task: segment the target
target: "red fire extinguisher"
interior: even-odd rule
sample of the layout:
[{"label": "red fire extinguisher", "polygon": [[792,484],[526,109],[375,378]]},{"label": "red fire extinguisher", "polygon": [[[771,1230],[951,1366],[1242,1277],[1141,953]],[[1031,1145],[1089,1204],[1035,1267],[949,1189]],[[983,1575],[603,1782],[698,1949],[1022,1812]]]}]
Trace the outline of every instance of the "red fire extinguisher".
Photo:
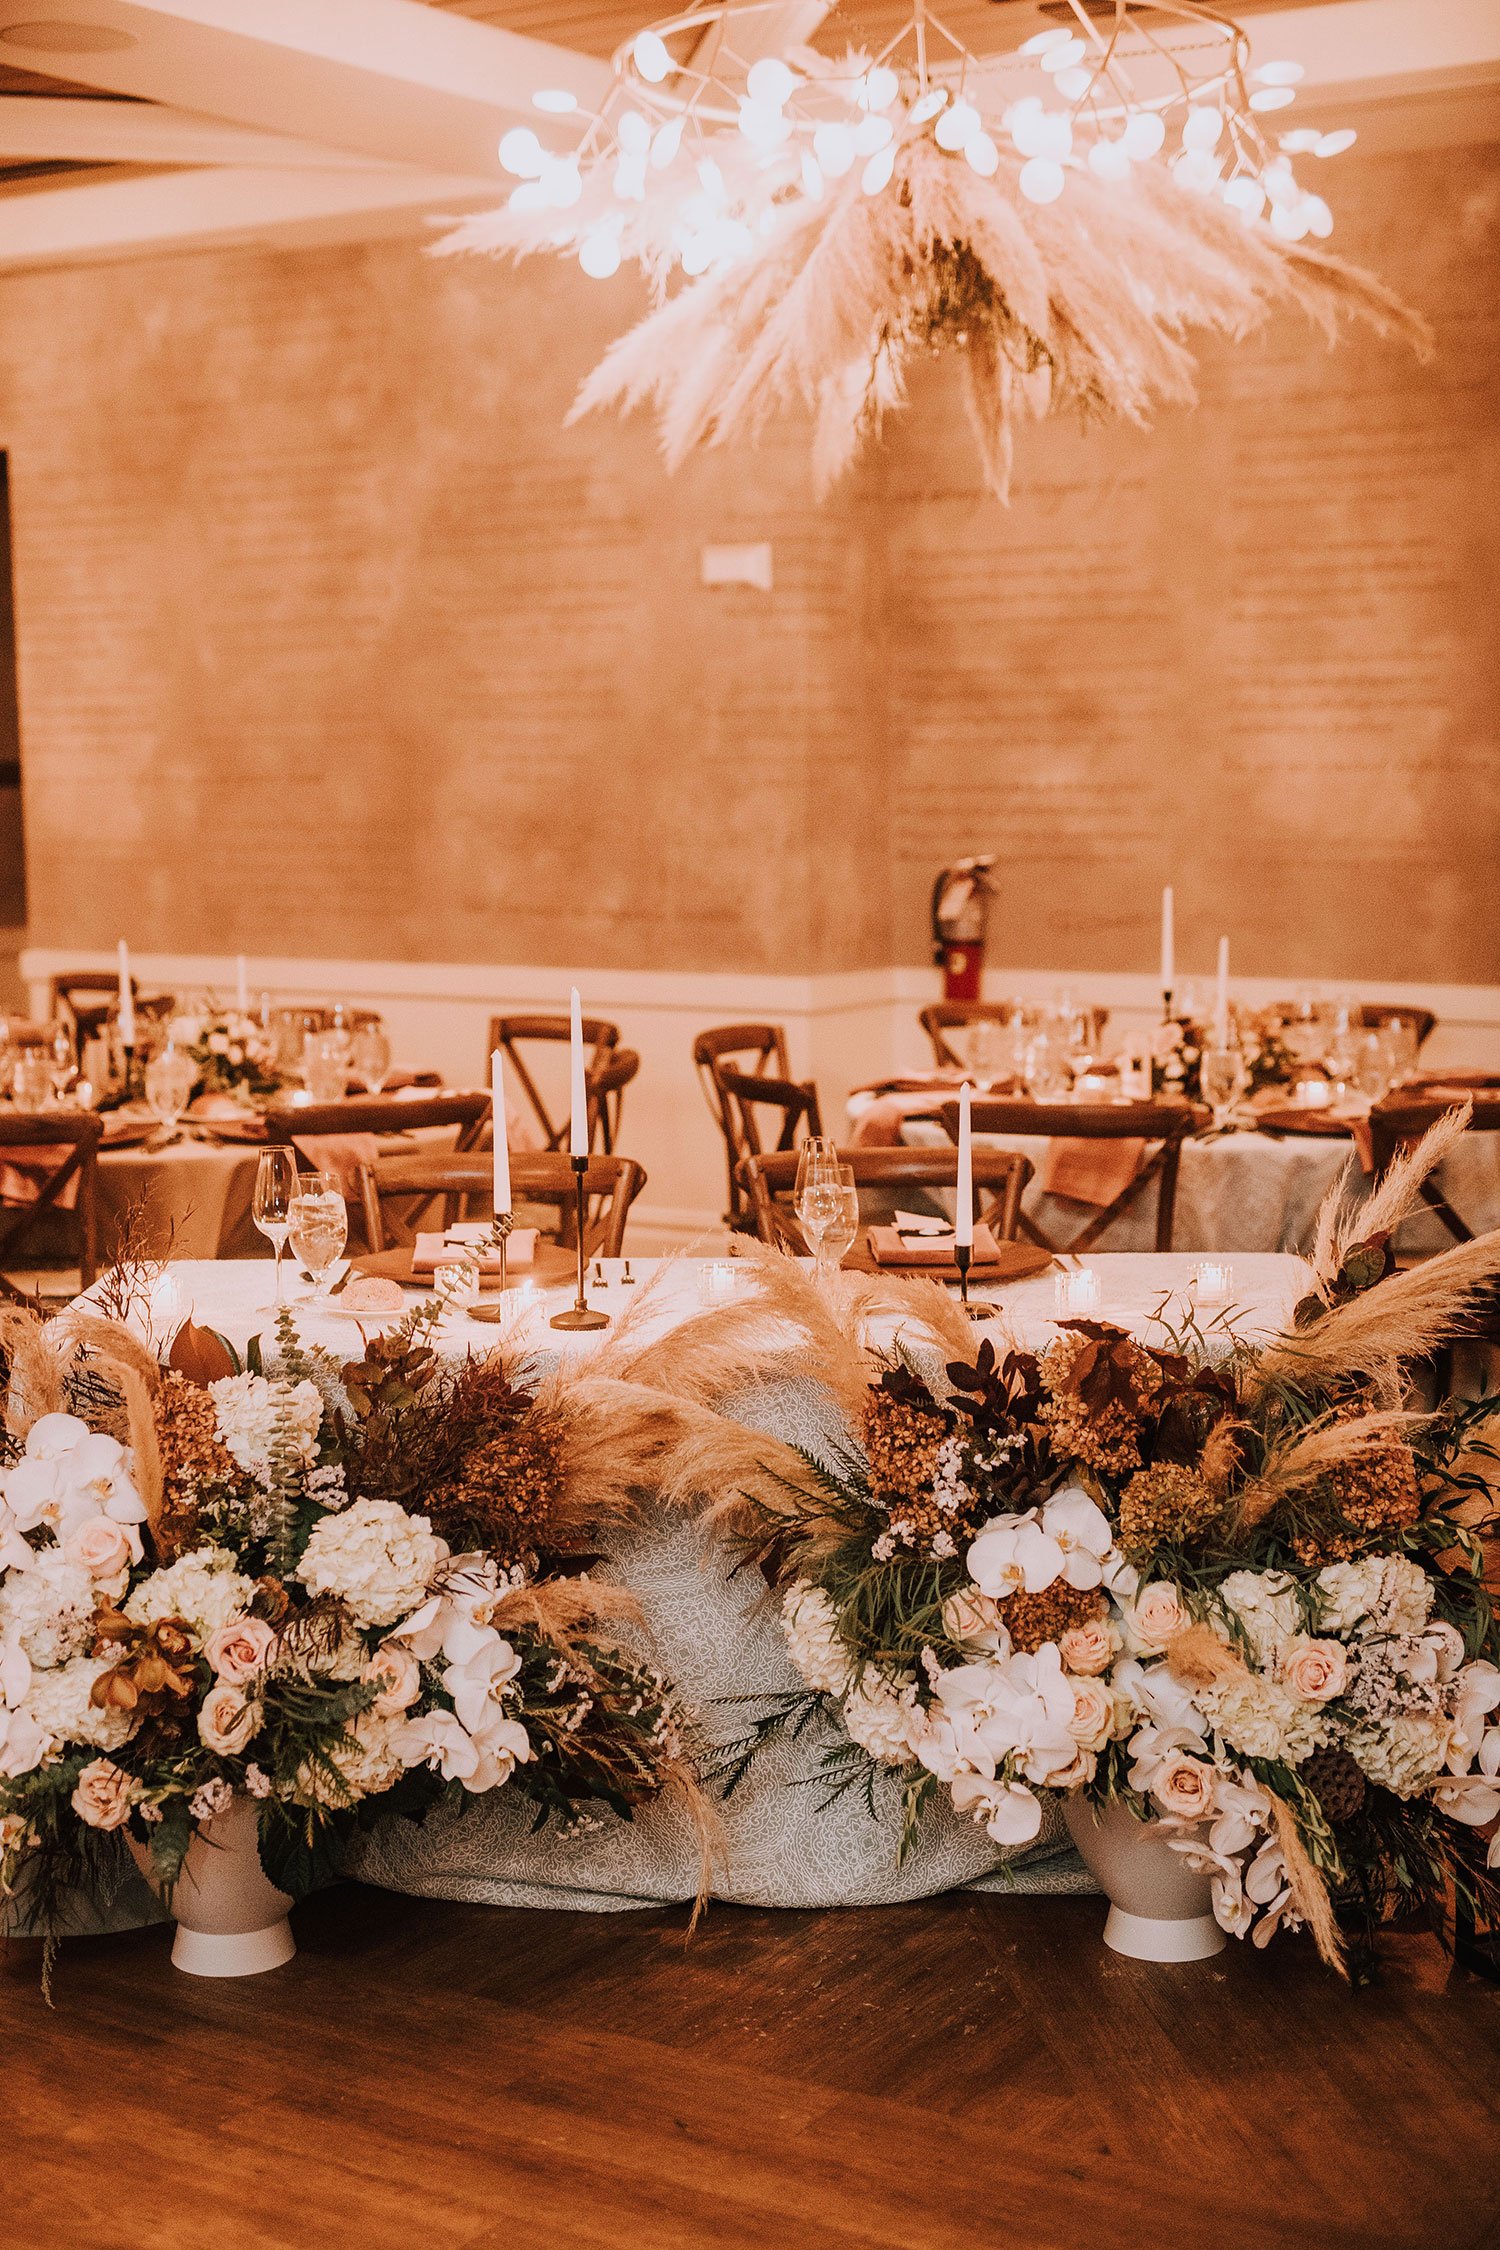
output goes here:
[{"label": "red fire extinguisher", "polygon": [[975,1000],[980,998],[989,900],[994,890],[989,874],[994,854],[965,857],[940,872],[934,885],[931,909],[935,959],[944,972],[944,998],[951,1000]]}]

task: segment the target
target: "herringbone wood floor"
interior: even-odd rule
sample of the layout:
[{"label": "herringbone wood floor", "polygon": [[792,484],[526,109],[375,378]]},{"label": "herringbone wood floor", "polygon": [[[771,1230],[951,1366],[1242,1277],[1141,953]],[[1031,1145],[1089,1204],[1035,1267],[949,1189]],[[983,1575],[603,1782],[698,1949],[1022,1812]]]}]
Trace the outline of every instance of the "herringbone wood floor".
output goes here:
[{"label": "herringbone wood floor", "polygon": [[12,1945],[0,1970],[0,2237],[9,2250],[781,2250],[1370,2250],[1491,2250],[1500,2236],[1496,2094],[1500,1993],[1446,1966],[1427,1938],[1397,1940],[1381,1988],[1352,1994],[1333,1985],[1299,1946],[1168,1971],[1122,1962],[1099,1947],[1100,1902],[953,1896],[903,1908],[790,1914],[715,1908],[686,1948],[682,1914],[537,1914],[422,1902],[346,1887],[299,1908],[297,1961],[262,1979],[212,1984],[171,1973],[164,1930],[70,1945],[50,2012],[37,1991],[35,1947]]}]

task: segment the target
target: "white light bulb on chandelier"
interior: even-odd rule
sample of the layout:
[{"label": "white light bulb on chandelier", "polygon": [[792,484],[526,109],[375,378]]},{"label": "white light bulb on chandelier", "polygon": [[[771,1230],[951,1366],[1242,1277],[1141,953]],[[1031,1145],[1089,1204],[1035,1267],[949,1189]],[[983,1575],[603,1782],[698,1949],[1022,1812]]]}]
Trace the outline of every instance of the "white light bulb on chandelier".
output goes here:
[{"label": "white light bulb on chandelier", "polygon": [[1163,146],[1165,139],[1165,126],[1160,115],[1153,111],[1139,111],[1128,119],[1121,137],[1121,144],[1126,154],[1134,161],[1144,161],[1155,155]]},{"label": "white light bulb on chandelier", "polygon": [[699,181],[711,205],[722,205],[727,199],[727,190],[721,167],[711,158],[704,158],[698,164],[697,169]]},{"label": "white light bulb on chandelier", "polygon": [[1052,28],[1033,35],[1022,44],[1018,51],[1022,56],[1034,56],[1043,55],[1052,49],[1067,43],[1075,36],[1065,28]]},{"label": "white light bulb on chandelier", "polygon": [[965,158],[975,172],[982,177],[992,177],[999,168],[999,152],[996,144],[988,133],[981,131],[969,137],[964,147]]},{"label": "white light bulb on chandelier", "polygon": [[1280,149],[1290,155],[1314,152],[1323,136],[1315,129],[1296,129],[1279,137]]},{"label": "white light bulb on chandelier", "polygon": [[660,35],[647,29],[641,32],[633,42],[632,53],[635,66],[642,79],[653,84],[661,83],[670,73],[673,67],[671,55]]},{"label": "white light bulb on chandelier", "polygon": [[544,194],[548,205],[559,209],[570,207],[581,199],[583,187],[581,174],[576,160],[548,157],[538,183]]},{"label": "white light bulb on chandelier", "polygon": [[1045,204],[1055,201],[1064,191],[1065,175],[1061,165],[1049,157],[1034,157],[1023,166],[1019,175],[1018,184],[1022,194],[1035,203]]},{"label": "white light bulb on chandelier", "polygon": [[1272,202],[1280,206],[1290,206],[1299,200],[1300,192],[1289,161],[1284,157],[1278,157],[1265,167],[1261,176],[1263,184]]},{"label": "white light bulb on chandelier", "polygon": [[945,88],[934,88],[920,98],[908,114],[912,125],[922,125],[938,115],[948,102],[949,97]]},{"label": "white light bulb on chandelier", "polygon": [[1304,196],[1302,208],[1307,217],[1310,232],[1321,239],[1325,239],[1332,234],[1334,224],[1332,211],[1324,199],[1316,194],[1309,193]]},{"label": "white light bulb on chandelier", "polygon": [[646,166],[643,157],[627,155],[621,158],[616,168],[612,182],[614,196],[621,201],[644,201],[646,190]]},{"label": "white light bulb on chandelier", "polygon": [[852,137],[856,153],[863,155],[869,155],[886,146],[893,139],[893,128],[888,118],[878,115],[866,115],[854,129]]},{"label": "white light bulb on chandelier", "polygon": [[1225,203],[1236,211],[1244,223],[1249,224],[1258,219],[1265,208],[1267,200],[1265,189],[1253,178],[1242,174],[1233,178],[1225,184],[1222,192]]},{"label": "white light bulb on chandelier", "polygon": [[972,135],[982,130],[982,121],[976,108],[965,100],[958,100],[942,114],[935,128],[934,136],[939,146],[952,153],[960,150]]},{"label": "white light bulb on chandelier", "polygon": [[817,127],[814,136],[814,152],[823,171],[829,178],[838,178],[850,170],[856,158],[853,132],[849,127],[835,123],[828,123]]},{"label": "white light bulb on chandelier", "polygon": [[512,128],[502,138],[498,147],[499,160],[503,168],[514,176],[525,179],[534,179],[540,176],[547,157],[535,133],[527,127]]},{"label": "white light bulb on chandelier", "polygon": [[1054,43],[1041,55],[1041,69],[1050,74],[1054,74],[1081,61],[1086,51],[1084,41],[1073,34],[1066,34],[1062,40]]},{"label": "white light bulb on chandelier", "polygon": [[1171,167],[1174,178],[1180,186],[1197,193],[1209,193],[1218,183],[1222,168],[1221,162],[1208,151],[1200,148],[1188,148],[1176,157]]},{"label": "white light bulb on chandelier", "polygon": [[621,113],[614,125],[615,138],[621,150],[632,155],[645,156],[649,150],[653,131],[646,118],[639,111],[628,109]]},{"label": "white light bulb on chandelier", "polygon": [[1303,239],[1310,230],[1309,217],[1300,198],[1296,203],[1274,203],[1270,215],[1270,223],[1273,229],[1283,240],[1296,241]]},{"label": "white light bulb on chandelier", "polygon": [[1342,153],[1354,145],[1358,137],[1356,130],[1352,128],[1343,128],[1317,136],[1315,152],[1319,158],[1327,158]]},{"label": "white light bulb on chandelier", "polygon": [[740,104],[738,120],[739,130],[752,147],[762,154],[773,152],[790,136],[791,126],[780,109],[757,100],[743,99]]},{"label": "white light bulb on chandelier", "polygon": [[663,170],[673,162],[680,148],[684,127],[684,119],[675,117],[659,128],[652,141],[650,151],[650,164],[654,169]]},{"label": "white light bulb on chandelier", "polygon": [[1094,81],[1095,72],[1085,67],[1072,67],[1059,72],[1055,76],[1053,82],[1060,94],[1070,101],[1079,101],[1087,94]]},{"label": "white light bulb on chandelier", "polygon": [[518,212],[535,212],[548,208],[550,199],[540,179],[526,179],[513,191],[508,200],[508,209]]},{"label": "white light bulb on chandelier", "polygon": [[804,151],[801,164],[801,175],[804,192],[812,200],[822,200],[825,193],[825,183],[823,171],[815,155],[810,151]]},{"label": "white light bulb on chandelier", "polygon": [[698,276],[707,271],[715,256],[716,244],[712,230],[704,228],[691,235],[681,251],[681,263],[684,273],[692,277]]},{"label": "white light bulb on chandelier", "polygon": [[798,81],[794,73],[782,59],[774,57],[763,57],[752,64],[747,74],[746,85],[751,100],[775,109],[782,107],[796,89]]},{"label": "white light bulb on chandelier", "polygon": [[862,82],[859,97],[861,106],[872,112],[881,112],[889,108],[899,94],[899,80],[896,73],[887,66],[880,65],[871,69]]},{"label": "white light bulb on chandelier", "polygon": [[1223,131],[1224,119],[1222,111],[1216,106],[1194,105],[1188,111],[1182,127],[1181,138],[1183,148],[1188,150],[1211,151],[1216,145]]},{"label": "white light bulb on chandelier", "polygon": [[1272,60],[1253,69],[1250,75],[1253,82],[1259,85],[1285,87],[1298,85],[1305,77],[1305,67],[1299,62],[1288,60]]},{"label": "white light bulb on chandelier", "polygon": [[894,170],[895,152],[893,146],[886,146],[870,157],[861,175],[861,188],[866,195],[878,194],[889,181]]},{"label": "white light bulb on chandelier", "polygon": [[1257,88],[1250,96],[1250,108],[1257,113],[1269,112],[1288,106],[1295,100],[1295,89],[1290,86],[1272,84]]},{"label": "white light bulb on chandelier", "polygon": [[1088,154],[1089,169],[1100,179],[1110,183],[1117,183],[1129,177],[1132,169],[1131,161],[1122,143],[1117,140],[1099,140],[1094,143]]},{"label": "white light bulb on chandelier", "polygon": [[588,277],[601,280],[608,279],[618,271],[621,263],[621,253],[618,238],[612,230],[606,227],[594,227],[585,232],[579,246],[578,261],[581,268]]},{"label": "white light bulb on chandelier", "polygon": [[532,93],[532,104],[536,109],[550,114],[565,115],[577,111],[578,103],[576,94],[564,89],[544,89]]}]

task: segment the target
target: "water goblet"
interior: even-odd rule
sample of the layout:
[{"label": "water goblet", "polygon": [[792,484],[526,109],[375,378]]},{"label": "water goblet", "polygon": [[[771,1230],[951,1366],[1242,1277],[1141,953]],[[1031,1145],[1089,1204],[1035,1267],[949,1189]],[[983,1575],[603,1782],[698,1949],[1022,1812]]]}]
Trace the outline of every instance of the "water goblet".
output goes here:
[{"label": "water goblet", "polygon": [[1228,1128],[1235,1107],[1246,1089],[1249,1075],[1239,1047],[1211,1047],[1203,1049],[1200,1059],[1200,1085],[1203,1096],[1213,1110],[1213,1128],[1219,1132]]},{"label": "water goblet", "polygon": [[51,1092],[56,1103],[60,1103],[76,1073],[77,1064],[73,1028],[68,1022],[59,1020],[49,1028],[49,1072]]},{"label": "water goblet", "polygon": [[161,1053],[153,1057],[144,1070],[144,1084],[147,1102],[162,1126],[160,1145],[166,1145],[177,1136],[179,1121],[191,1098],[196,1079],[196,1070],[190,1059],[170,1043]]},{"label": "water goblet", "polygon": [[1352,1076],[1354,1085],[1362,1098],[1372,1106],[1381,1099],[1391,1082],[1392,1055],[1383,1031],[1371,1030],[1362,1035],[1355,1049]]},{"label": "water goblet", "polygon": [[837,1166],[811,1183],[800,1200],[797,1211],[810,1245],[819,1279],[825,1279],[838,1266],[857,1238],[860,1220],[858,1194],[852,1166]]},{"label": "water goblet", "polygon": [[305,1034],[303,1046],[303,1072],[308,1091],[315,1102],[324,1103],[341,1100],[346,1093],[349,1061],[347,1033],[318,1031]]},{"label": "water goblet", "polygon": [[380,1095],[391,1068],[391,1045],[383,1026],[378,1022],[361,1025],[353,1035],[352,1060],[354,1069],[363,1079],[369,1093],[376,1096]]},{"label": "water goblet", "polygon": [[50,1106],[52,1091],[52,1065],[50,1056],[42,1049],[27,1046],[18,1053],[13,1071],[13,1100],[17,1109],[35,1112]]},{"label": "water goblet", "polygon": [[298,1176],[289,1204],[289,1239],[297,1258],[313,1279],[312,1299],[315,1303],[326,1297],[334,1266],[343,1253],[348,1234],[347,1205],[338,1179],[329,1172],[310,1172]]},{"label": "water goblet", "polygon": [[279,1309],[283,1305],[281,1264],[290,1225],[290,1208],[297,1177],[295,1156],[289,1148],[273,1147],[260,1151],[252,1205],[252,1217],[257,1228],[272,1244],[275,1257],[275,1294],[273,1304],[261,1310]]}]

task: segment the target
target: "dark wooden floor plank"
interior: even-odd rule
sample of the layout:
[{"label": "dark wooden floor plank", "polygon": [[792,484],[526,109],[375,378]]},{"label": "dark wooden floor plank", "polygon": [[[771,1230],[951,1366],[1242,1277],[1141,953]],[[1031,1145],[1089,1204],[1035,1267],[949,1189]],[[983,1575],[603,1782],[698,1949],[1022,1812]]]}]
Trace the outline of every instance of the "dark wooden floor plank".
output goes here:
[{"label": "dark wooden floor plank", "polygon": [[[819,1914],[714,1909],[688,1944],[682,1914],[529,1914],[406,1899],[348,1887],[298,1909],[299,1957],[284,1969],[245,1983],[185,1979],[169,1969],[165,1930],[67,1947],[50,2011],[37,1991],[35,1947],[11,1947],[0,1970],[5,2250],[308,2250],[706,2250],[1295,2250],[1494,2250],[1500,1995],[1447,1971],[1429,1941],[1402,1940],[1382,1988],[1353,1994],[1332,1982],[1300,1944],[1166,1971],[1122,1961],[1100,1947],[1098,1901],[959,1895],[909,1906]],[[233,2230],[215,2236],[207,2210],[235,2212]]]}]

